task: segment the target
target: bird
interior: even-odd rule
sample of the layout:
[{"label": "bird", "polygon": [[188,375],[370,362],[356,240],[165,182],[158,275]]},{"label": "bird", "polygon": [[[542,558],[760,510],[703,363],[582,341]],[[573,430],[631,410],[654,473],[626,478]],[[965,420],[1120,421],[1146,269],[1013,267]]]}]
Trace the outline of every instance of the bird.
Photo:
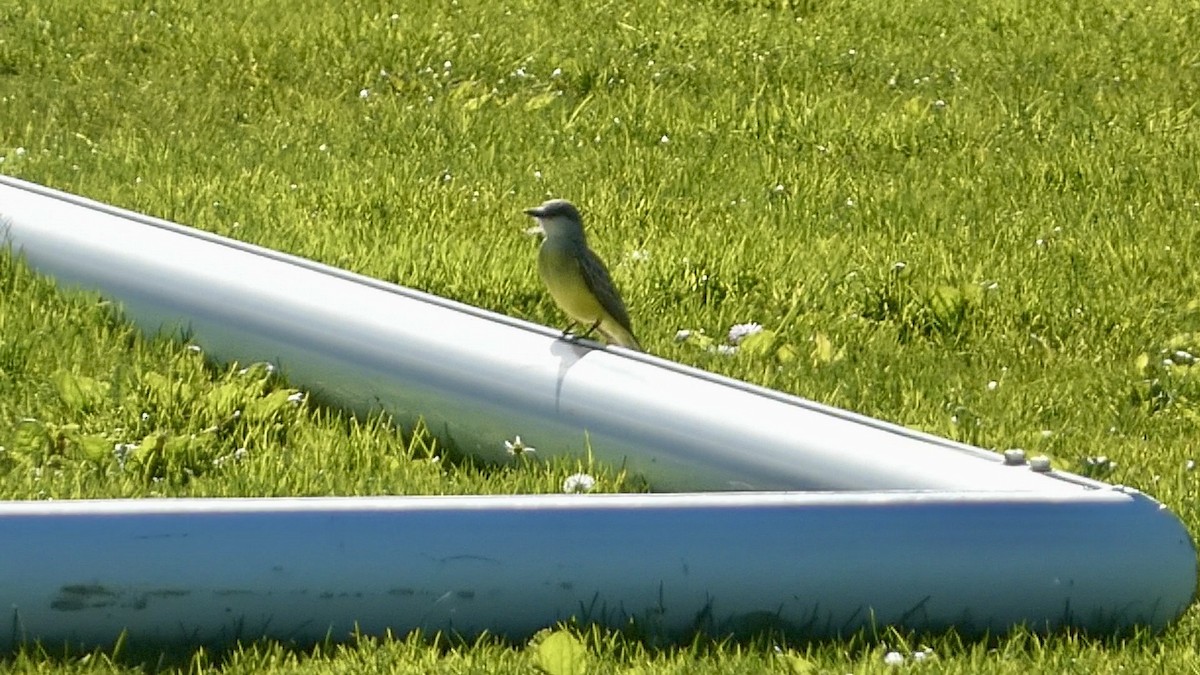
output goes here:
[{"label": "bird", "polygon": [[571,321],[563,332],[565,337],[577,323],[589,327],[580,337],[586,337],[598,330],[609,343],[640,351],[641,347],[633,332],[628,313],[604,263],[587,245],[582,218],[577,208],[568,200],[552,199],[522,212],[538,221],[538,228],[545,236],[538,253],[538,273],[556,303]]}]

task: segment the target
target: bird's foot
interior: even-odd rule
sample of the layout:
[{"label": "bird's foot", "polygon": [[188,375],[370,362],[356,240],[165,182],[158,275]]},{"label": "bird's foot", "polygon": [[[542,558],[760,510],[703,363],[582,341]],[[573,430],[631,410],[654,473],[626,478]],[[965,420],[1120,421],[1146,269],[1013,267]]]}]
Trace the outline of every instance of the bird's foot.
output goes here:
[{"label": "bird's foot", "polygon": [[590,325],[586,331],[577,334],[571,332],[579,323],[573,322],[566,327],[562,333],[562,339],[574,342],[584,339],[590,338],[600,325],[602,321],[598,320]]},{"label": "bird's foot", "polygon": [[598,320],[590,326],[579,338],[586,338],[592,335],[601,324],[601,320]]}]

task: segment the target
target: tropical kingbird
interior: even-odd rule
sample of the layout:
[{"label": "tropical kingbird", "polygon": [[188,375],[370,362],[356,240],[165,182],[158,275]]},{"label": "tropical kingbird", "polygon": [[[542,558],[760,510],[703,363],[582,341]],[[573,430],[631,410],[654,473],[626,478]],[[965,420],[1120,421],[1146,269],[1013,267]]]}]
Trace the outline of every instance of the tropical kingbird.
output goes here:
[{"label": "tropical kingbird", "polygon": [[574,205],[565,200],[555,198],[537,207],[525,209],[524,213],[536,219],[545,237],[538,254],[539,273],[551,296],[572,321],[564,332],[565,336],[577,322],[589,327],[581,337],[586,337],[597,329],[611,343],[640,351],[641,347],[633,334],[629,317],[624,304],[603,262],[587,245],[581,215]]}]

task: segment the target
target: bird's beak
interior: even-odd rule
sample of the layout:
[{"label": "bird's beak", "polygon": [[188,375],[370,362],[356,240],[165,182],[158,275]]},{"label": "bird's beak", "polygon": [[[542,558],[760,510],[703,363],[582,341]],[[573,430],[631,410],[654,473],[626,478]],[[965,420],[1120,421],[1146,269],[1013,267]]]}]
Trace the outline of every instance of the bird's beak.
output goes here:
[{"label": "bird's beak", "polygon": [[545,235],[545,231],[540,220],[540,218],[544,213],[541,207],[532,207],[524,209],[523,213],[538,220],[534,226],[525,230],[524,233],[529,236]]}]

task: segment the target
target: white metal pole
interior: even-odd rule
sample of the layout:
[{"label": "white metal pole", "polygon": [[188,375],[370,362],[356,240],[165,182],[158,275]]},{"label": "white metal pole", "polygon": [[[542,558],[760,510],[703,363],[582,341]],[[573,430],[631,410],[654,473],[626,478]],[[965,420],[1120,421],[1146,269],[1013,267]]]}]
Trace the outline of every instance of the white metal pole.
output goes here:
[{"label": "white metal pole", "polygon": [[1141,624],[1158,630],[1186,609],[1195,587],[1195,555],[1186,532],[1175,518],[1143,495],[1107,490],[1076,498],[1043,494],[851,494],[739,493],[567,496],[135,500],[0,503],[0,605],[11,609],[11,626],[0,632],[0,647],[35,638],[47,643],[108,644],[124,629],[135,642],[208,643],[266,636],[301,642],[348,636],[355,626],[370,634],[417,629],[490,632],[521,640],[542,627],[573,617],[618,628],[633,618],[650,633],[677,639],[697,630],[717,635],[774,629],[805,636],[841,636],[873,623],[922,630],[955,626],[965,634],[1005,631],[1017,623],[1043,630],[1068,625],[1106,632]]},{"label": "white metal pole", "polygon": [[582,453],[586,441],[597,458],[644,474],[655,490],[883,490],[906,489],[1003,490],[1078,490],[1075,479],[1031,473],[1026,466],[1008,467],[996,454],[617,347],[604,350],[561,340],[558,331],[13,179],[0,176],[0,222],[13,246],[34,268],[63,282],[95,290],[121,303],[127,316],[148,332],[186,330],[208,355],[220,361],[270,361],[280,366],[292,383],[320,393],[350,409],[382,408],[405,422],[423,416],[431,429],[453,440],[460,450],[493,459],[505,459],[503,440],[519,435],[543,455],[559,452]]}]

